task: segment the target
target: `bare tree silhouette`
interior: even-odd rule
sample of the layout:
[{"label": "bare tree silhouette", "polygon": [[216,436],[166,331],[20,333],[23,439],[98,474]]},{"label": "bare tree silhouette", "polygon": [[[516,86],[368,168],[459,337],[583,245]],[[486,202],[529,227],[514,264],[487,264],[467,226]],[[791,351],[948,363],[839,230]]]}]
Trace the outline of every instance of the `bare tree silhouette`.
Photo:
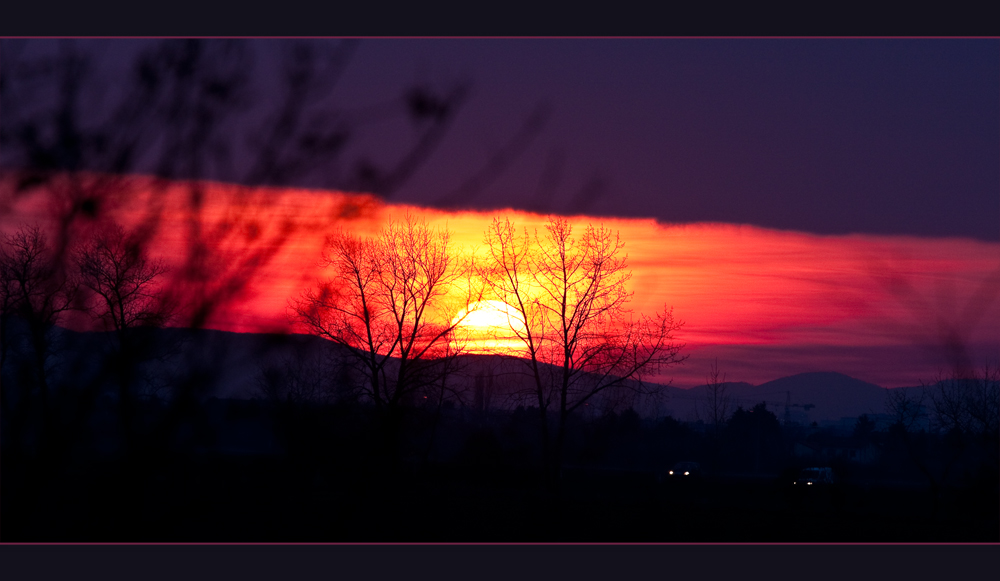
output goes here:
[{"label": "bare tree silhouette", "polygon": [[717,360],[712,363],[706,382],[706,392],[696,411],[712,426],[712,436],[710,446],[712,457],[712,469],[717,470],[720,464],[723,445],[722,439],[727,422],[733,411],[734,402],[732,396],[727,394],[728,387],[725,374],[721,372]]},{"label": "bare tree silhouette", "polygon": [[996,435],[1000,421],[1000,373],[997,366],[987,363],[980,368],[964,375],[947,377],[939,380],[929,390],[929,395],[936,422],[939,428],[946,431],[957,430],[964,433],[989,438]]},{"label": "bare tree silhouette", "polygon": [[988,467],[995,474],[1000,471],[1000,371],[997,366],[986,363],[979,369],[940,379],[931,386],[925,386],[933,415],[933,425],[944,438],[944,463],[940,470],[942,483],[946,484],[952,468],[964,458],[970,458],[978,471]]},{"label": "bare tree silhouette", "polygon": [[931,436],[925,428],[932,419],[927,405],[929,400],[927,385],[916,395],[901,389],[887,389],[886,410],[893,422],[888,428],[889,441],[903,449],[908,460],[924,477],[928,483],[931,500],[931,513],[936,516],[941,506],[944,487],[947,486],[949,473],[957,457],[952,450],[939,451],[935,456],[931,449]]},{"label": "bare tree silhouette", "polygon": [[886,389],[886,412],[890,417],[891,424],[907,431],[912,431],[918,428],[921,422],[926,419],[926,411],[925,404],[926,394],[924,389],[917,394],[910,393],[906,390],[896,389]]},{"label": "bare tree silhouette", "polygon": [[171,315],[171,307],[162,294],[158,279],[167,272],[163,261],[146,258],[145,249],[136,241],[136,236],[127,234],[122,226],[113,223],[105,232],[97,234],[80,252],[78,262],[82,285],[91,290],[98,298],[99,304],[93,310],[94,315],[101,320],[123,340],[130,329],[143,326],[160,326],[168,322]]},{"label": "bare tree silhouette", "polygon": [[167,270],[161,260],[149,259],[137,236],[128,233],[119,224],[113,224],[97,234],[78,252],[77,261],[81,286],[92,292],[97,304],[90,309],[93,316],[104,324],[106,329],[113,332],[114,342],[109,361],[118,384],[118,404],[125,445],[132,445],[135,441],[134,385],[139,362],[152,355],[148,337],[136,335],[137,330],[144,327],[159,327],[165,325],[172,316],[173,306],[164,294],[161,279]]},{"label": "bare tree silhouette", "polygon": [[392,220],[373,237],[360,237],[341,230],[327,238],[322,263],[333,270],[333,277],[306,291],[289,305],[295,318],[311,332],[348,348],[366,375],[365,394],[392,430],[403,407],[412,404],[418,390],[444,381],[440,374],[449,370],[448,361],[457,355],[452,335],[461,318],[458,313],[481,295],[472,279],[472,261],[454,251],[447,231],[431,229],[426,222],[409,215],[398,221]]},{"label": "bare tree silhouette", "polygon": [[728,387],[725,374],[720,372],[717,359],[712,365],[706,381],[706,391],[704,401],[700,403],[706,420],[712,425],[717,436],[729,417],[733,404],[732,397],[726,394]]},{"label": "bare tree silhouette", "polygon": [[[18,407],[26,411],[30,407],[31,395],[37,392],[42,413],[43,429],[51,420],[52,387],[49,382],[48,364],[52,351],[51,331],[59,323],[66,312],[74,308],[77,290],[77,284],[70,274],[61,268],[45,235],[37,226],[23,226],[12,234],[4,235],[0,244],[0,300],[2,323],[0,330],[0,370],[6,362],[12,337],[22,335],[13,333],[11,327],[15,320],[26,327],[30,353],[26,358],[16,361],[11,382],[3,381],[3,409],[10,412]],[[12,389],[16,385],[21,387],[17,405],[14,406]]]},{"label": "bare tree silhouette", "polygon": [[[510,316],[510,330],[525,346],[532,393],[540,412],[542,441],[548,485],[556,487],[569,415],[598,396],[614,397],[621,392],[644,393],[643,375],[683,361],[682,345],[673,341],[673,334],[681,327],[668,308],[656,316],[633,317],[627,306],[633,294],[625,288],[630,276],[619,235],[606,228],[589,226],[576,238],[568,220],[551,217],[543,234],[518,233],[511,220],[495,218],[485,235],[490,261],[479,270],[492,296],[510,305],[517,314],[517,325]],[[555,417],[554,435],[550,433],[550,411]]]}]

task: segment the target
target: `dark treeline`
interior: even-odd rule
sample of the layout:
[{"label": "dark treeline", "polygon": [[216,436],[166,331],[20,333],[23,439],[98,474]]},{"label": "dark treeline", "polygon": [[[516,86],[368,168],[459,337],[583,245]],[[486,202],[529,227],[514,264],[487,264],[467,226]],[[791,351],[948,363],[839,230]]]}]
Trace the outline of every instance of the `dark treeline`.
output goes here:
[{"label": "dark treeline", "polygon": [[[21,436],[21,457],[33,470],[18,471],[9,441],[5,447],[4,537],[11,540],[396,541],[614,540],[619,541],[979,541],[995,539],[997,519],[995,440],[986,432],[945,430],[933,404],[922,405],[931,422],[907,425],[902,416],[889,423],[861,416],[851,430],[783,424],[765,404],[732,410],[720,425],[643,415],[631,407],[593,406],[569,417],[559,489],[547,488],[538,409],[515,396],[524,377],[519,364],[498,356],[468,356],[457,360],[448,392],[421,390],[404,404],[392,457],[387,456],[384,425],[373,403],[364,399],[349,355],[328,342],[304,336],[241,335],[208,331],[148,330],[148,345],[174,345],[179,359],[187,349],[229,366],[236,351],[260,358],[234,385],[236,397],[195,397],[162,440],[151,437],[175,409],[169,399],[153,392],[136,400],[130,429],[120,423],[116,376],[102,378],[104,388],[54,466],[41,452],[39,422]],[[112,333],[75,333],[54,328],[52,339],[73,356],[53,358],[52,384],[89,385],[101,371],[81,364],[107,348]],[[831,489],[803,491],[792,484],[802,468],[832,466],[837,480]],[[69,387],[52,415],[67,435],[78,410]],[[665,472],[682,460],[698,462],[704,471],[695,482],[672,482]],[[150,361],[138,367],[137,376],[151,376],[170,362]],[[25,480],[43,459],[50,463],[48,480]],[[943,396],[949,385],[928,386],[927,398]],[[28,337],[25,323],[14,320],[12,336]],[[31,349],[26,343],[15,342],[14,351]]]}]

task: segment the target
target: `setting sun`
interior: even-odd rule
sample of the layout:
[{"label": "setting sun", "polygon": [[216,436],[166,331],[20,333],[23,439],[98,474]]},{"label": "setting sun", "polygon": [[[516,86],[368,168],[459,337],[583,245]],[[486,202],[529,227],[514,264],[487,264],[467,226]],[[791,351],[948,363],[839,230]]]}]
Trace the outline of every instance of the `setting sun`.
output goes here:
[{"label": "setting sun", "polygon": [[517,353],[524,351],[524,345],[517,335],[524,333],[526,328],[522,317],[515,308],[502,301],[496,300],[486,300],[472,303],[458,313],[452,322],[456,327],[456,343],[461,344],[466,351],[482,353]]}]

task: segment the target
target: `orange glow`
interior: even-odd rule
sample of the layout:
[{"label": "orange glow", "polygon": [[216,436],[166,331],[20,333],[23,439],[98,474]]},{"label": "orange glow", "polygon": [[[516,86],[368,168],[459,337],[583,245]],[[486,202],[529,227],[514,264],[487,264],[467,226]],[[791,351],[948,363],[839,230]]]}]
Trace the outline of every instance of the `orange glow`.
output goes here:
[{"label": "orange glow", "polygon": [[455,343],[466,352],[475,353],[494,353],[516,355],[522,355],[526,353],[525,343],[519,338],[527,331],[523,318],[514,308],[502,301],[494,300],[474,302],[458,313],[452,321],[455,326]]},{"label": "orange glow", "polygon": [[[730,224],[665,225],[654,220],[569,216],[576,228],[597,222],[621,233],[632,271],[633,311],[650,314],[668,305],[685,325],[676,338],[685,343],[692,360],[670,372],[680,385],[702,383],[707,369],[697,358],[715,355],[734,381],[762,382],[795,372],[835,370],[884,385],[918,385],[921,377],[931,377],[941,364],[921,350],[936,345],[953,330],[967,343],[996,345],[1000,332],[1000,301],[982,300],[997,290],[1000,243],[969,240],[866,235],[825,236]],[[384,203],[375,196],[283,188],[253,188],[201,182],[196,205],[191,183],[167,183],[140,176],[128,176],[102,200],[100,216],[149,233],[149,251],[176,269],[172,284],[179,285],[184,266],[195,251],[190,242],[198,232],[210,247],[204,269],[216,286],[243,274],[252,280],[215,303],[203,325],[214,329],[244,332],[302,331],[288,316],[288,300],[327,276],[318,263],[325,236],[338,227],[365,235],[374,234],[389,217],[410,213],[450,232],[452,248],[484,260],[483,235],[493,216],[508,216],[518,228],[542,229],[548,217],[516,210],[455,212]],[[11,174],[0,182],[0,229],[7,233],[26,221],[53,226],[69,205],[60,199],[58,179],[50,188],[15,195]],[[445,311],[434,314],[445,324],[465,310],[468,314],[455,336],[466,334],[468,351],[515,348],[516,338],[493,333],[506,322],[506,308],[466,306],[463,289],[455,288]],[[899,349],[899,359],[888,362],[856,350]],[[71,228],[74,235],[85,236],[89,221],[80,217]],[[782,360],[758,358],[765,348]]]}]

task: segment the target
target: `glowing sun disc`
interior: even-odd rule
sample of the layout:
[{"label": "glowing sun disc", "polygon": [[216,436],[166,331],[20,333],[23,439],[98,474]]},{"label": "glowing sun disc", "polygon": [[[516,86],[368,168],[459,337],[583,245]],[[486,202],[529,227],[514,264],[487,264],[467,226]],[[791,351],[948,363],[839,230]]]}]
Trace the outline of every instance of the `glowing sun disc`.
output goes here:
[{"label": "glowing sun disc", "polygon": [[517,333],[523,333],[526,329],[523,318],[515,308],[502,301],[495,300],[473,302],[464,309],[453,319],[452,323],[479,334],[503,337],[510,337]]}]

